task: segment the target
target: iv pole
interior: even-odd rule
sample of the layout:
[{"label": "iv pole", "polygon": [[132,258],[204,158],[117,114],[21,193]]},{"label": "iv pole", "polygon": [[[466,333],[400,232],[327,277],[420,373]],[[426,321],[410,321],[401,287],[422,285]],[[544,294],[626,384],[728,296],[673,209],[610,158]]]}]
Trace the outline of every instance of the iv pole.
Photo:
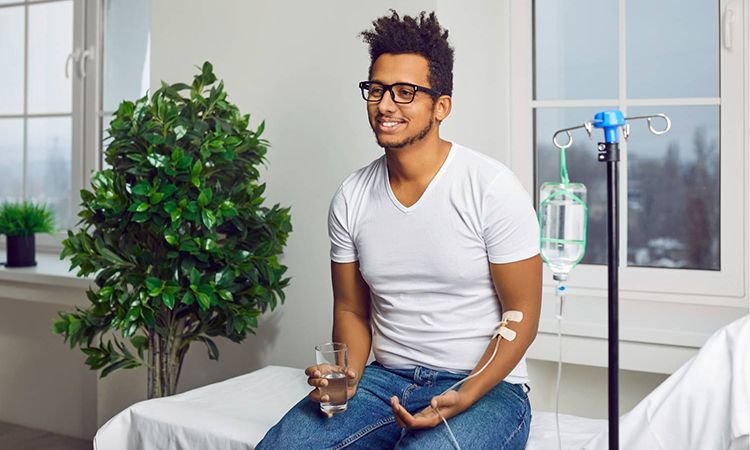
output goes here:
[{"label": "iv pole", "polygon": [[[604,142],[599,142],[597,146],[598,153],[597,160],[606,163],[607,176],[608,242],[608,400],[609,450],[619,450],[619,383],[618,379],[619,363],[619,327],[618,323],[619,261],[619,166],[620,159],[619,140],[620,128],[625,139],[629,137],[630,125],[625,122],[640,119],[647,119],[649,131],[658,136],[671,130],[671,122],[667,115],[661,114],[625,118],[620,110],[598,112],[592,121],[586,122],[582,125],[556,131],[553,136],[553,143],[558,149],[569,148],[573,142],[571,131],[581,128],[586,130],[590,139],[594,127],[604,130]],[[651,120],[656,117],[663,119],[666,123],[664,130],[655,130]],[[562,133],[567,134],[568,141],[564,146],[557,143],[557,136]]]}]

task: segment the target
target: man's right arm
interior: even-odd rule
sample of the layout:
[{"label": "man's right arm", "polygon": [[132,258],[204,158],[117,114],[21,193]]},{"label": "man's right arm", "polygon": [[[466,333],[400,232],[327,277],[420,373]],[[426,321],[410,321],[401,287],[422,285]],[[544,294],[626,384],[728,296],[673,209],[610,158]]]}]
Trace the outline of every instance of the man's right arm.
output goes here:
[{"label": "man's right arm", "polygon": [[[356,382],[358,383],[363,373],[371,348],[370,305],[370,294],[369,287],[360,273],[358,261],[347,263],[338,263],[331,261],[331,268],[334,304],[333,330],[332,335],[333,341],[346,343],[348,347],[348,366],[356,372]],[[356,383],[351,393],[350,398],[356,391]]]}]

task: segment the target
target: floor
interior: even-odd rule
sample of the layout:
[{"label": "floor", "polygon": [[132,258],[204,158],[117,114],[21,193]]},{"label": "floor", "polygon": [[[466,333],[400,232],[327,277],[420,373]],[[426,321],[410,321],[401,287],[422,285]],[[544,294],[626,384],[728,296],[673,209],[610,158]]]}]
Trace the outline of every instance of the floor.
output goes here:
[{"label": "floor", "polygon": [[48,432],[0,422],[0,449],[5,450],[36,450],[40,449],[49,450],[92,450],[92,443],[89,441],[55,434]]}]

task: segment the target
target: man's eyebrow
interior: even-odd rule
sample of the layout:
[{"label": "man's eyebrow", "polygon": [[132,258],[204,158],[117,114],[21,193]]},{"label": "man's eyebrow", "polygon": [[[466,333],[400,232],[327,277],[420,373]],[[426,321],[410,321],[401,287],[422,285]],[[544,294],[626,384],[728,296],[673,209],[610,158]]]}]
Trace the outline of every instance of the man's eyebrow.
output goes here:
[{"label": "man's eyebrow", "polygon": [[[404,84],[412,85],[416,84],[408,81],[397,81],[397,82],[391,84],[391,85],[400,84]],[[388,83],[386,83],[378,79],[372,79],[368,81],[375,82],[377,82],[381,84],[388,85]]]}]

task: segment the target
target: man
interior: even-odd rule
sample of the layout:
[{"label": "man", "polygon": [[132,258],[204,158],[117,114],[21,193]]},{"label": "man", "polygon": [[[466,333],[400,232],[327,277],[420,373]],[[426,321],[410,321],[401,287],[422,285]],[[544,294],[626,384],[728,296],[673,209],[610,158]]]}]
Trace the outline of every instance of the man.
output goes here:
[{"label": "man", "polygon": [[[370,123],[384,155],[346,178],[333,197],[329,211],[334,309],[333,341],[349,345],[348,410],[328,417],[320,412],[319,403],[330,400],[317,389],[327,385],[318,366],[307,368],[308,383],[316,388],[272,428],[257,448],[455,448],[441,417],[446,420],[459,445],[465,449],[524,449],[531,419],[524,354],[537,333],[541,299],[541,262],[538,243],[539,229],[530,198],[511,171],[502,164],[478,152],[440,138],[439,127],[451,111],[453,51],[434,14],[400,18],[394,10],[391,15],[373,21],[374,29],[362,33],[372,55],[368,81],[360,83]],[[458,381],[482,368],[493,353],[497,339],[491,339],[504,311],[522,311],[524,320],[507,326],[518,334],[513,341],[502,340],[494,360],[478,375],[452,390],[440,395]],[[372,345],[375,361],[365,367]]]}]

